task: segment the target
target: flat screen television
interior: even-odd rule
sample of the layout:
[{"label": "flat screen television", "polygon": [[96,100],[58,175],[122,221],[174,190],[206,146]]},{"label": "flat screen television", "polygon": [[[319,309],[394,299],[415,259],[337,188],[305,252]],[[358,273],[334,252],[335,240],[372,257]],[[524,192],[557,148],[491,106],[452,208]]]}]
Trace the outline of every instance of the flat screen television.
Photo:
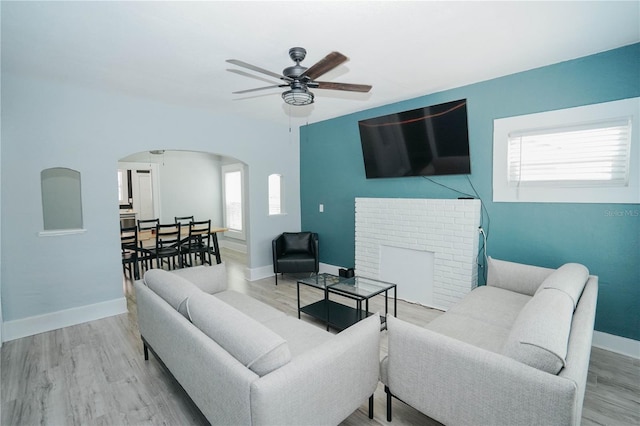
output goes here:
[{"label": "flat screen television", "polygon": [[463,174],[471,174],[470,165],[466,99],[449,102],[359,121],[359,128],[365,168],[367,178],[377,178]]}]

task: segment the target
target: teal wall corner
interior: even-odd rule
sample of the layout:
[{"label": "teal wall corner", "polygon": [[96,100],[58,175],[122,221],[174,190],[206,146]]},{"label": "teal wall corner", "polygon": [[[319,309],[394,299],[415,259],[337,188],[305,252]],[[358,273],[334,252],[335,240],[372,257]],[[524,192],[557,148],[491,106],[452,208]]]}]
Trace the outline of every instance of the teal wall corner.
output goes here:
[{"label": "teal wall corner", "polygon": [[[487,214],[483,214],[483,226],[488,233],[488,255],[501,259],[555,268],[567,262],[584,263],[593,275],[598,275],[600,287],[595,330],[640,341],[640,204],[492,203],[493,119],[586,105],[640,96],[640,44],[634,44],[606,52],[396,103],[300,127],[301,229],[319,232],[321,262],[341,266],[354,266],[355,241],[354,202],[355,197],[424,198],[456,198],[464,194],[475,194],[482,199]],[[358,129],[359,120],[463,98],[467,99],[472,174],[468,176],[443,176],[430,179],[419,178],[366,179]],[[324,204],[324,212],[319,212],[319,204]]]}]

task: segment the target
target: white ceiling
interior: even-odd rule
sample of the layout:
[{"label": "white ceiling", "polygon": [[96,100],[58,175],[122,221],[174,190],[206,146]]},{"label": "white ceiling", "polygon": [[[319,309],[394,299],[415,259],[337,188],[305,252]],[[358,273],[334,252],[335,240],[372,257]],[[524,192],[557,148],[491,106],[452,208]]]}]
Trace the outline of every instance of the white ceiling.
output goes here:
[{"label": "white ceiling", "polygon": [[[604,51],[640,41],[640,1],[498,2],[473,1],[375,2],[354,1],[322,2],[217,2],[2,2],[2,71],[65,82],[167,102],[231,113],[293,125],[313,122]],[[318,80],[370,84],[374,87],[368,95],[315,89],[316,103],[305,107],[290,107],[280,99],[281,89],[272,89],[244,95],[231,95],[234,91],[276,84],[276,80],[256,74],[254,79],[227,70],[239,68],[224,61],[232,57],[278,73],[292,64],[287,51],[291,46],[304,46],[309,54],[302,64],[308,67],[335,49],[351,59]]]}]

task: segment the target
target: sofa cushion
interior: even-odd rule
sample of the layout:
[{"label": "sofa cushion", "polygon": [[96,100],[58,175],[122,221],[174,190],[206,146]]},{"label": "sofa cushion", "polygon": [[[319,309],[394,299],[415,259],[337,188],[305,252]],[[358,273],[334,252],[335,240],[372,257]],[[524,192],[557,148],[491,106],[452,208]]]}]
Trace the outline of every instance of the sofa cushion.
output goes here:
[{"label": "sofa cushion", "polygon": [[[272,319],[286,316],[285,313],[254,298],[245,294],[232,290],[226,290],[213,295],[217,298],[240,311],[246,315],[261,323],[263,323]],[[282,336],[287,340],[285,336],[276,332]]]},{"label": "sofa cushion", "polygon": [[567,349],[573,313],[573,307],[571,299],[566,293],[555,289],[544,289],[533,296],[519,314],[505,343],[503,354],[511,358],[538,369],[556,375],[566,364]]},{"label": "sofa cushion", "polygon": [[539,292],[545,289],[556,289],[565,293],[572,299],[574,311],[576,307],[589,275],[588,269],[583,265],[576,263],[568,263],[563,265],[545,279],[537,290]]},{"label": "sofa cushion", "polygon": [[468,317],[471,322],[479,321],[484,323],[488,323],[507,330],[507,334],[512,327],[514,322],[522,309],[531,298],[531,296],[495,287],[485,286],[479,286],[466,295],[461,301],[455,304],[443,315],[440,316],[435,320],[446,319],[446,316],[452,313]]},{"label": "sofa cushion", "polygon": [[186,301],[190,295],[202,292],[197,286],[183,278],[167,271],[160,269],[150,269],[144,275],[143,280],[146,285],[171,306],[187,318]]},{"label": "sofa cushion", "polygon": [[226,267],[224,263],[212,265],[213,266],[204,265],[178,269],[171,271],[172,274],[179,276],[189,281],[206,293],[213,294],[227,289],[227,278]]},{"label": "sofa cushion", "polygon": [[187,305],[189,316],[194,325],[248,368],[260,376],[265,375],[288,363],[292,359],[287,342],[281,337],[258,322],[220,300],[214,296],[202,293],[197,297],[188,298]]},{"label": "sofa cushion", "polygon": [[503,347],[513,325],[521,310],[531,298],[531,296],[495,287],[482,286],[473,290],[444,314],[439,316],[427,324],[425,328],[490,351],[502,354]]},{"label": "sofa cushion", "polygon": [[479,320],[475,320],[467,316],[454,313],[447,312],[427,324],[424,328],[469,344],[497,353],[502,353],[503,348],[509,334],[509,329],[485,322]]},{"label": "sofa cushion", "polygon": [[311,246],[311,232],[288,233],[284,232],[283,235],[284,248],[283,249],[284,253],[306,253],[310,252]]}]

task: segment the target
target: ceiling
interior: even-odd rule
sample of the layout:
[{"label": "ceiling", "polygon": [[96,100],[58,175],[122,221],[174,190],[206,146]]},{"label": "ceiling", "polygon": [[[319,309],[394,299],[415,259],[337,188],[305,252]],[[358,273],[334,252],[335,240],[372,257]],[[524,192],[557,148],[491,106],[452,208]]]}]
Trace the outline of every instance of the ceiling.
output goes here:
[{"label": "ceiling", "polygon": [[[405,1],[383,2],[346,1],[248,2],[241,1],[159,2],[2,2],[2,72],[15,73],[182,105],[235,114],[295,126],[334,117],[628,45],[640,41],[640,1],[509,2]],[[314,89],[316,103],[298,108],[286,105],[279,96],[284,89],[274,89],[233,96],[232,91],[268,86],[279,81],[245,70],[252,78],[228,70],[241,69],[224,61],[232,57],[278,73],[292,64],[287,51],[294,46],[303,46],[308,52],[303,65],[308,67],[335,49],[351,59],[325,75],[320,80],[373,85],[372,91],[366,94]]]}]

